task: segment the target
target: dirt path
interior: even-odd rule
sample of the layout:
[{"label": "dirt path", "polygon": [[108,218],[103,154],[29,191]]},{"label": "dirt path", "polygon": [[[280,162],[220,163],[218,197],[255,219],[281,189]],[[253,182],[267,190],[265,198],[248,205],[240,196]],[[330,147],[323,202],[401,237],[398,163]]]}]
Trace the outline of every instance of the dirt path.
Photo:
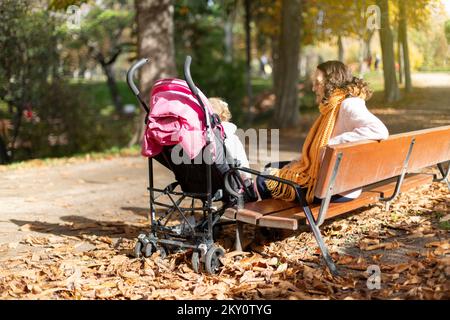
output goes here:
[{"label": "dirt path", "polygon": [[[148,205],[147,190],[147,172],[146,161],[139,157],[130,157],[79,163],[55,165],[50,167],[40,167],[14,170],[0,173],[0,217],[0,244],[19,245],[13,250],[14,254],[27,248],[19,243],[23,238],[40,230],[48,230],[55,234],[62,234],[66,232],[63,224],[84,223],[99,221],[114,221],[135,222],[146,217],[144,210]],[[156,165],[155,169],[159,173],[156,178],[157,183],[166,184],[172,179],[170,172]],[[10,255],[2,253],[2,258]]]},{"label": "dirt path", "polygon": [[422,88],[441,87],[450,87],[450,73],[436,72],[430,72],[428,73],[413,73],[412,78],[413,86]]}]

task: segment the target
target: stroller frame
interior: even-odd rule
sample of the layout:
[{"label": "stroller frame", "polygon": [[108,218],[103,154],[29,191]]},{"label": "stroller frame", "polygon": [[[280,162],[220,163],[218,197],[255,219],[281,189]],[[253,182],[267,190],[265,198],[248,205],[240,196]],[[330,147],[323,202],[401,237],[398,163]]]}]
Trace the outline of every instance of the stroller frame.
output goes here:
[{"label": "stroller frame", "polygon": [[[245,201],[244,195],[251,198],[239,171],[277,181],[288,185],[295,189],[296,199],[305,213],[306,219],[309,225],[327,266],[331,273],[335,275],[339,274],[320,233],[318,226],[324,221],[321,215],[315,220],[302,189],[298,190],[300,186],[290,181],[247,168],[240,167],[233,163],[229,164],[230,169],[224,176],[224,190],[220,189],[212,196],[212,164],[206,161],[206,193],[179,192],[174,190],[180,183],[175,181],[162,189],[155,188],[153,178],[153,158],[148,158],[149,201],[150,209],[149,213],[150,227],[150,232],[139,234],[134,250],[134,256],[139,257],[148,257],[157,251],[163,259],[169,247],[176,247],[180,249],[193,249],[191,261],[194,271],[198,272],[202,271],[204,266],[209,274],[214,274],[218,272],[221,265],[220,259],[224,254],[224,250],[214,244],[215,235],[221,225],[236,223],[236,250],[242,251],[242,223],[235,220],[219,222],[226,209],[232,207],[243,208]],[[185,61],[184,70],[185,79],[192,93],[203,110],[205,115],[206,139],[205,149],[211,150],[213,136],[210,115],[201,98],[199,92],[192,79],[190,71],[191,57],[187,56]],[[146,112],[145,121],[146,125],[151,110],[141,97],[138,89],[132,80],[137,69],[148,63],[149,59],[141,59],[130,68],[127,74],[127,83]],[[185,214],[194,213],[199,211],[203,212],[203,222],[192,226]],[[231,200],[219,208],[212,206],[213,202],[223,199],[224,191],[231,195]],[[173,226],[167,225],[175,212],[182,218],[184,224]],[[167,209],[162,217],[157,219],[155,205]],[[232,180],[244,190],[244,194],[235,191],[231,184]],[[167,204],[157,200],[161,196],[167,196],[172,204]],[[181,207],[182,201],[191,198],[191,203],[189,207]],[[195,206],[195,199],[202,199],[202,206]],[[164,151],[161,156],[166,157]]]},{"label": "stroller frame", "polygon": [[[226,208],[235,203],[227,203],[219,208],[213,207],[213,201],[219,201],[223,196],[223,190],[219,189],[216,194],[212,195],[211,163],[206,162],[206,193],[179,192],[175,190],[179,183],[174,181],[163,189],[154,188],[153,159],[148,157],[149,207],[150,232],[139,234],[134,250],[135,257],[148,257],[157,251],[163,259],[166,255],[169,247],[174,247],[180,250],[187,249],[193,249],[192,264],[194,271],[199,272],[205,267],[208,273],[215,274],[221,266],[220,257],[224,256],[224,250],[213,243],[219,226],[236,222],[232,220],[218,223]],[[199,92],[192,79],[190,71],[191,57],[187,56],[184,67],[184,76],[189,87],[205,114],[206,140],[205,148],[211,152],[213,134],[211,124],[210,115],[201,98]],[[134,75],[137,70],[149,62],[149,59],[142,59],[132,65],[127,74],[127,82],[140,104],[146,112],[145,122],[146,124],[151,110],[147,104],[142,98],[139,91],[133,80]],[[201,223],[192,225],[188,219],[187,214],[193,214],[197,212],[203,212],[203,219]],[[174,226],[167,226],[168,222],[172,219],[176,213],[184,223]],[[166,209],[163,215],[157,219],[155,207],[158,206]],[[162,196],[166,196],[170,201],[170,205],[157,200]],[[190,206],[181,207],[181,203],[186,199],[190,200]],[[202,199],[202,206],[195,205],[195,199]],[[240,176],[237,180],[242,183]]]}]

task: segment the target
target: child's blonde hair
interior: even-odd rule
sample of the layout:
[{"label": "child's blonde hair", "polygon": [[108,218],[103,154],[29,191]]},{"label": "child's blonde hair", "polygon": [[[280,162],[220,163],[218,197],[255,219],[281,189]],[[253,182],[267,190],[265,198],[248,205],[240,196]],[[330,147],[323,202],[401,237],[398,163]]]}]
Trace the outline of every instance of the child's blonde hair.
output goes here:
[{"label": "child's blonde hair", "polygon": [[216,113],[219,117],[221,121],[228,121],[230,120],[232,116],[227,103],[222,99],[217,97],[213,97],[208,99],[213,109],[214,113]]}]

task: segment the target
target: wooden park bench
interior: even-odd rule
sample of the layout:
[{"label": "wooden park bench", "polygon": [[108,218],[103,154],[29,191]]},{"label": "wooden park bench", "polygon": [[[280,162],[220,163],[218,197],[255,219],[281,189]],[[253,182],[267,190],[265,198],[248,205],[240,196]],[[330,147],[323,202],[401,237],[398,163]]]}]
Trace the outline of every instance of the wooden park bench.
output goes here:
[{"label": "wooden park bench", "polygon": [[[322,239],[319,228],[326,219],[347,213],[356,209],[382,201],[389,209],[389,203],[402,192],[436,181],[446,182],[450,190],[449,176],[450,166],[450,126],[440,127],[393,135],[386,140],[380,141],[363,141],[327,146],[321,167],[315,193],[316,197],[322,199],[321,204],[307,205],[304,194],[297,193],[297,202],[290,202],[272,199],[243,204],[239,201],[240,205],[227,209],[223,216],[237,221],[236,234],[236,250],[242,250],[241,244],[243,240],[242,225],[246,223],[262,227],[297,230],[300,225],[306,222],[310,226],[328,267],[332,273],[337,274],[337,270]],[[358,198],[352,201],[343,203],[330,203],[331,196],[362,187],[364,191]],[[292,182],[245,168],[235,168],[232,170],[240,170],[295,186]],[[436,164],[442,176],[419,172],[423,169]]]}]

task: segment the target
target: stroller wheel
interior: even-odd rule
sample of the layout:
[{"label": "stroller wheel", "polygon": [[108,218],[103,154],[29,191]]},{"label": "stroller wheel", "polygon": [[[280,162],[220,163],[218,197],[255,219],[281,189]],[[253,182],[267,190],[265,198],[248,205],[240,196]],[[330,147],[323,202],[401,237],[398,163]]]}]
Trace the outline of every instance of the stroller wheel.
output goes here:
[{"label": "stroller wheel", "polygon": [[146,258],[151,256],[154,251],[154,247],[152,243],[151,242],[147,242],[149,243],[146,243],[143,249],[143,253]]},{"label": "stroller wheel", "polygon": [[166,248],[160,245],[157,245],[156,247],[156,251],[158,251],[161,259],[165,259],[167,256],[167,250],[165,249]]},{"label": "stroller wheel", "polygon": [[202,269],[202,264],[200,260],[200,252],[196,251],[193,251],[191,261],[192,265],[192,269],[197,273],[201,273]]},{"label": "stroller wheel", "polygon": [[214,245],[206,252],[205,263],[206,270],[209,274],[213,275],[217,273],[222,265],[220,258],[224,256],[225,253],[223,249]]},{"label": "stroller wheel", "polygon": [[135,245],[133,253],[134,253],[134,257],[136,258],[140,258],[142,255],[142,242],[138,240]]}]

